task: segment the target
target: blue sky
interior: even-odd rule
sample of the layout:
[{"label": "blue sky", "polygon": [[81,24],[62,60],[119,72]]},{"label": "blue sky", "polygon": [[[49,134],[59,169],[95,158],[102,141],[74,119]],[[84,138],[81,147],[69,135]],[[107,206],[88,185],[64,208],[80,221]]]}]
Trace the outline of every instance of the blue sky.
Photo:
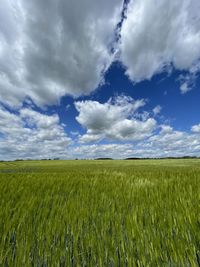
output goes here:
[{"label": "blue sky", "polygon": [[154,0],[143,1],[139,0],[123,1],[119,0],[101,1],[88,0],[84,2],[79,0],[71,1],[57,0],[49,1],[2,0],[0,12],[0,159],[33,158],[85,158],[108,157],[118,158],[135,157],[200,156],[200,104],[200,18],[199,14],[200,4],[198,0],[165,0],[161,2]]}]

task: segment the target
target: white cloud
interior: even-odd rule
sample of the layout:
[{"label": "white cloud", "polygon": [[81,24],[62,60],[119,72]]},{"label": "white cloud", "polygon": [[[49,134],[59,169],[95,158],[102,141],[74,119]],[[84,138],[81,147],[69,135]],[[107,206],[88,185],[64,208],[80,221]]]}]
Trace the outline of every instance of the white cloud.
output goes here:
[{"label": "white cloud", "polygon": [[200,156],[200,134],[199,136],[200,128],[198,124],[198,135],[196,131],[195,134],[191,132],[188,133],[174,130],[171,126],[167,125],[162,125],[159,132],[155,133],[144,141],[145,140],[135,142],[119,144],[115,143],[104,144],[100,143],[88,145],[84,144],[73,148],[72,153],[74,157],[81,158],[91,158],[106,157],[117,158],[140,157],[151,157],[149,158],[158,157],[172,157],[195,156]]},{"label": "white cloud", "polygon": [[166,0],[162,1],[152,0],[141,1],[137,0],[131,0],[128,6],[126,14],[127,18],[123,21],[118,46],[115,42],[116,27],[121,19],[121,13],[123,4],[122,0],[99,1],[89,0],[81,1],[60,0],[54,1],[46,0],[1,0],[0,19],[0,101],[13,106],[20,105],[26,98],[30,98],[39,106],[58,104],[61,97],[67,94],[76,97],[82,95],[88,95],[104,82],[104,74],[116,57],[116,48],[113,54],[113,48],[119,47],[120,59],[127,69],[126,73],[135,83],[145,79],[150,79],[155,74],[175,67],[176,69],[189,71],[181,80],[180,88],[182,93],[189,91],[193,86],[196,75],[199,71],[200,45],[200,18],[199,14],[200,4],[198,0]]},{"label": "white cloud", "polygon": [[160,114],[160,113],[162,109],[163,108],[159,105],[157,105],[153,110],[154,115],[156,115]]},{"label": "white cloud", "polygon": [[181,84],[180,89],[182,94],[184,94],[188,92],[192,89],[187,82],[183,82],[185,83]]},{"label": "white cloud", "polygon": [[58,115],[46,115],[31,109],[21,109],[19,113],[15,113],[11,112],[0,106],[0,159],[4,160],[8,159],[25,158],[50,158],[60,156],[67,156],[67,149],[68,145],[72,142],[70,138],[65,134],[63,127],[59,124],[59,120]]},{"label": "white cloud", "polygon": [[200,133],[200,124],[192,126],[191,131],[195,133]]},{"label": "white cloud", "polygon": [[188,73],[184,75],[182,74],[180,75],[178,79],[180,82],[180,89],[182,94],[184,94],[190,91],[194,88],[196,84],[196,80],[198,76],[198,74],[200,70],[200,64],[198,61],[197,64],[191,67]]},{"label": "white cloud", "polygon": [[89,159],[100,158],[106,158],[104,157],[111,158],[125,158],[129,156],[133,153],[133,150],[132,145],[128,144],[94,144],[90,145],[82,145],[75,148],[74,147],[73,153],[76,158],[85,158]]},{"label": "white cloud", "polygon": [[161,125],[161,133],[164,134],[168,134],[173,132],[173,128],[171,126],[167,125]]},{"label": "white cloud", "polygon": [[[80,113],[78,117],[87,129],[87,133],[81,136],[78,132],[70,134],[75,136],[73,141],[66,134],[57,114],[47,115],[29,108],[23,108],[16,112],[12,112],[0,106],[0,160],[7,160],[21,158],[31,158],[35,159],[60,157],[61,158],[90,158],[107,157],[116,158],[139,157],[156,157],[179,156],[200,156],[200,123],[191,127],[191,132],[176,131],[169,125],[161,125],[157,127],[157,131],[152,131],[155,127],[155,121],[150,118],[143,121],[134,118],[134,113],[138,112],[139,106],[142,106],[142,99],[140,103],[129,98],[125,98],[121,97],[103,104],[94,101],[78,102]],[[102,139],[107,139],[106,144],[101,142],[90,144],[83,144],[84,142],[99,141]],[[111,125],[105,124],[103,122],[112,117]],[[78,134],[82,143],[76,141]],[[91,114],[95,114],[91,121],[90,118]],[[99,112],[95,112],[95,104]],[[100,120],[103,113],[104,119]],[[81,112],[85,112],[85,115]]]},{"label": "white cloud", "polygon": [[[131,0],[129,4],[126,16],[127,16],[122,26],[121,33],[120,52],[121,50],[121,59],[123,63],[127,68],[126,73],[133,82],[139,82],[146,79],[151,79],[153,75],[171,69],[172,66],[177,69],[182,70],[191,70],[197,63],[196,67],[199,66],[198,60],[200,57],[200,4],[199,0],[162,0],[164,1],[150,0],[143,1],[137,0]],[[181,87],[182,92],[188,91],[188,85],[186,84]]]},{"label": "white cloud", "polygon": [[141,156],[146,157],[169,157],[196,156],[200,156],[200,135],[189,132],[175,131],[171,126],[167,125],[162,125],[160,132],[149,138],[146,142],[139,142],[135,148],[135,153]]},{"label": "white cloud", "polygon": [[118,144],[114,143],[108,144],[102,144],[82,145],[75,148],[73,152],[77,157],[87,158],[108,157],[116,158],[139,157],[172,157],[195,156],[200,156],[200,125],[196,125],[192,127],[192,132],[188,132],[178,131],[174,130],[171,126],[167,125],[161,125],[160,130],[144,140],[128,143]]},{"label": "white cloud", "polygon": [[41,106],[46,105],[55,104],[59,102],[61,96],[68,94],[75,96],[87,94],[96,89],[99,84],[103,82],[103,75],[110,65],[113,60],[113,54],[111,50],[115,36],[115,28],[120,19],[120,15],[122,8],[122,0],[98,1],[88,0],[82,1],[76,0],[72,1],[68,0],[62,0],[56,1],[32,0],[28,1],[22,0],[2,0],[0,14],[0,100],[11,105],[19,105],[26,97],[30,97],[35,103]]},{"label": "white cloud", "polygon": [[103,104],[96,101],[86,101],[76,102],[75,106],[79,113],[76,119],[87,131],[85,135],[82,136],[80,140],[83,142],[89,142],[98,141],[104,139],[125,141],[129,140],[133,141],[145,139],[147,137],[151,135],[156,126],[156,121],[152,118],[148,118],[144,120],[134,117],[134,113],[141,107],[144,106],[145,102],[144,100],[136,100],[136,101],[129,97],[122,96],[114,99],[111,99],[107,102]]}]

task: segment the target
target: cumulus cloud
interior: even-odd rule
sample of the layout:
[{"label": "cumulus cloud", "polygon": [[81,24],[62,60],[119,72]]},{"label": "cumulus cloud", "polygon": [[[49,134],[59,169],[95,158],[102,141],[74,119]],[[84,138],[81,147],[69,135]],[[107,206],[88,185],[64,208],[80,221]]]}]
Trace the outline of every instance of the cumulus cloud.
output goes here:
[{"label": "cumulus cloud", "polygon": [[[0,17],[0,101],[12,106],[20,105],[24,99],[30,98],[39,106],[58,104],[62,96],[69,95],[76,97],[82,95],[88,95],[104,82],[104,74],[116,58],[116,51],[119,50],[119,60],[126,66],[126,73],[135,83],[147,79],[158,73],[173,68],[189,71],[184,77],[180,77],[181,84],[180,88],[182,93],[186,93],[193,87],[196,75],[199,71],[200,45],[200,18],[199,14],[200,4],[198,0],[166,0],[162,1],[152,0],[143,1],[137,0],[131,0],[124,11],[125,19],[121,19],[123,4],[122,0],[99,1],[89,0],[82,1],[78,0],[46,0],[1,0]],[[117,26],[120,38],[116,38]],[[118,26],[121,21],[121,27]]]},{"label": "cumulus cloud", "polygon": [[144,140],[139,140],[135,142],[119,144],[116,143],[106,144],[99,143],[90,145],[85,144],[77,147],[73,150],[74,155],[81,158],[88,157],[88,158],[103,157],[123,158],[132,157],[172,157],[195,156],[200,156],[200,125],[194,125],[191,130],[191,132],[176,131],[169,125],[161,125],[159,130]]},{"label": "cumulus cloud", "polygon": [[76,119],[87,131],[85,135],[82,136],[80,140],[83,142],[88,142],[97,141],[105,139],[126,141],[127,140],[135,141],[144,139],[150,135],[156,126],[156,121],[152,118],[148,118],[143,120],[134,117],[135,112],[141,107],[145,105],[145,101],[143,99],[139,100],[135,100],[130,97],[123,96],[119,96],[103,104],[96,101],[81,101],[75,103],[75,106],[79,113]]},{"label": "cumulus cloud", "polygon": [[18,113],[9,111],[4,108],[0,105],[0,158],[3,160],[9,159],[24,158],[50,158],[60,156],[67,156],[67,147],[72,141],[66,134],[63,128],[59,123],[59,118],[57,114],[51,115],[46,115],[31,109],[25,108],[21,109]]},{"label": "cumulus cloud", "polygon": [[200,124],[199,124],[192,126],[191,131],[195,133],[200,133]]},{"label": "cumulus cloud", "polygon": [[[179,156],[200,156],[200,123],[191,127],[191,132],[176,131],[169,125],[156,125],[156,120],[149,118],[144,120],[140,120],[134,116],[144,104],[144,100],[134,100],[130,98],[120,97],[115,99],[111,99],[107,102],[103,104],[93,101],[77,102],[76,105],[80,113],[76,119],[86,128],[87,132],[81,136],[79,132],[70,134],[78,136],[82,144],[69,138],[60,122],[57,114],[48,115],[30,108],[21,108],[17,113],[0,106],[0,160],[7,160],[21,158],[25,159],[30,158],[34,159],[61,157],[59,158],[90,158],[107,157],[116,158],[139,157],[156,157]],[[94,144],[83,144],[90,141],[99,141]],[[106,144],[104,141],[98,142],[103,139],[106,139]]]},{"label": "cumulus cloud", "polygon": [[172,157],[195,156],[200,156],[200,134],[199,136],[200,128],[198,124],[198,128],[194,127],[194,132],[186,132],[178,131],[174,130],[171,126],[167,125],[161,125],[160,130],[156,132],[144,141],[131,142],[121,144],[112,142],[108,144],[99,143],[90,145],[86,144],[79,146],[74,147],[72,151],[74,157],[81,158],[90,158],[107,157],[116,158],[139,157],[151,157],[149,158],[158,157]]},{"label": "cumulus cloud", "polygon": [[[121,53],[121,59],[123,63],[127,68],[126,73],[133,82],[139,82],[146,79],[151,79],[153,75],[164,71],[168,71],[173,68],[180,70],[184,70],[192,72],[192,68],[199,66],[200,50],[200,15],[199,17],[200,3],[198,0],[163,0],[165,1],[149,0],[144,1],[136,0],[130,0],[126,14],[126,18],[122,24],[121,33],[120,49]],[[190,89],[187,82],[181,86],[181,91],[184,93]]]},{"label": "cumulus cloud", "polygon": [[2,0],[0,14],[0,100],[12,105],[20,104],[26,97],[30,97],[37,104],[41,106],[47,104],[47,105],[59,103],[59,98],[67,94],[74,96],[88,94],[97,88],[103,81],[103,75],[110,65],[113,59],[113,44],[115,37],[115,32],[116,26],[119,21],[122,8],[122,0],[98,1],[88,0],[84,1],[74,0],[60,0],[56,1],[32,0],[28,1],[22,0]]},{"label": "cumulus cloud", "polygon": [[187,133],[187,132],[178,131],[174,130],[171,126],[166,125],[162,125],[161,128],[160,132],[151,137],[144,143],[137,144],[136,151],[137,149],[137,154],[140,150],[141,155],[144,155],[148,157],[165,157],[172,156],[176,157],[180,156],[180,157],[188,155],[189,156],[200,156],[200,136],[192,133],[192,132]]}]

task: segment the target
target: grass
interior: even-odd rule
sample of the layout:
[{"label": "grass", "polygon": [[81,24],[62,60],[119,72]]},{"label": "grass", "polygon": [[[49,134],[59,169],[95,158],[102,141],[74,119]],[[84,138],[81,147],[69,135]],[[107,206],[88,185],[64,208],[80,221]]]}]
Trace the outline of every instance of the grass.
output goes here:
[{"label": "grass", "polygon": [[111,267],[128,266],[200,266],[200,160],[151,160],[129,161],[40,161],[0,162],[0,266],[75,266],[107,266]]}]

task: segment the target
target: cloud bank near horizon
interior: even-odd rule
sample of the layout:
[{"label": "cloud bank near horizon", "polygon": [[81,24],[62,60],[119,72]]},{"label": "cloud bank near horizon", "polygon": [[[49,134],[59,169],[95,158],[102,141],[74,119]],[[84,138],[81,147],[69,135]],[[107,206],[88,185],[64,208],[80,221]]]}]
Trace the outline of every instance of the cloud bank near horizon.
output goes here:
[{"label": "cloud bank near horizon", "polygon": [[192,156],[200,155],[200,124],[193,125],[189,132],[179,131],[175,130],[168,124],[159,124],[156,117],[155,111],[148,112],[139,110],[145,103],[143,99],[139,100],[134,100],[129,97],[121,96],[104,103],[100,103],[96,101],[74,102],[79,113],[76,119],[85,129],[85,134],[78,134],[76,140],[71,138],[66,132],[65,127],[70,130],[69,126],[61,124],[57,114],[48,115],[43,112],[36,111],[31,108],[22,108],[17,112],[9,111],[0,105],[0,160],[28,159],[57,158],[69,159],[80,158],[90,158],[107,157],[116,158],[139,157],[164,157],[175,156],[179,157],[187,155]]}]

